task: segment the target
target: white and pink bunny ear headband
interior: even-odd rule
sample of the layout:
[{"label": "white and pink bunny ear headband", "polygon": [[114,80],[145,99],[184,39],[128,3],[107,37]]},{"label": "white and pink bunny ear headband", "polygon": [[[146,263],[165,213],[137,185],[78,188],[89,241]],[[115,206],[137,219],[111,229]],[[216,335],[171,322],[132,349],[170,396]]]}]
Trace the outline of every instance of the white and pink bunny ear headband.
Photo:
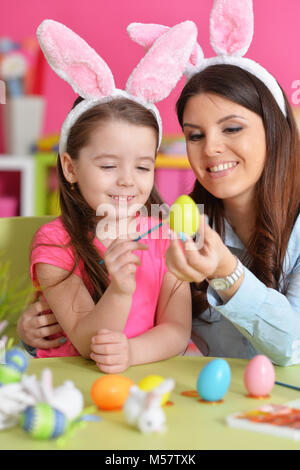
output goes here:
[{"label": "white and pink bunny ear headband", "polygon": [[[237,66],[249,72],[262,81],[272,94],[285,117],[287,116],[284,97],[281,89],[275,78],[265,69],[260,65],[251,59],[243,57],[246,53],[252,41],[254,27],[253,8],[252,0],[215,0],[210,17],[210,42],[217,55],[216,57],[208,58],[205,59],[201,47],[197,44],[194,48],[185,71],[188,80],[195,74],[212,65],[221,64],[228,64]],[[165,26],[150,24],[132,23],[128,28],[128,32],[131,38],[147,50],[158,37],[166,32],[169,28]]]},{"label": "white and pink bunny ear headband", "polygon": [[70,111],[62,126],[59,145],[60,156],[66,149],[68,136],[71,128],[82,114],[98,104],[108,102],[116,98],[125,97],[139,103],[152,112],[157,120],[159,128],[159,147],[162,136],[162,125],[160,115],[154,103],[161,101],[167,97],[180,79],[183,74],[197,40],[197,27],[192,21],[186,21],[171,28],[154,41],[146,54],[131,74],[124,90],[116,89],[112,73],[105,61],[78,35],[62,24],[52,20],[44,20],[37,29],[37,36],[42,50],[49,64],[56,73],[70,84],[74,91],[85,99]]}]

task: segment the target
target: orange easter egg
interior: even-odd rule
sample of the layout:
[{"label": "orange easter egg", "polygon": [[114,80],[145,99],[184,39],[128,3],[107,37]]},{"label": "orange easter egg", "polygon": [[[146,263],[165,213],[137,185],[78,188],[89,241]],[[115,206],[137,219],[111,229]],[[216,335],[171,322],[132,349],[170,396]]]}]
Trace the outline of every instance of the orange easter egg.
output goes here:
[{"label": "orange easter egg", "polygon": [[107,375],[101,377],[94,382],[91,388],[91,395],[93,402],[97,405],[99,409],[104,410],[114,410],[121,409],[129,395],[130,387],[135,384],[132,380],[124,376],[115,374]]}]

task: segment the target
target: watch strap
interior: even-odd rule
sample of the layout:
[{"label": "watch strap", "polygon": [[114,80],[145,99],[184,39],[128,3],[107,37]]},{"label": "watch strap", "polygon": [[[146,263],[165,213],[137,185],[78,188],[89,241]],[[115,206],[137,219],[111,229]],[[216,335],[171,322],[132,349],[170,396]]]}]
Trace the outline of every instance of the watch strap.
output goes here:
[{"label": "watch strap", "polygon": [[225,277],[221,278],[206,279],[209,284],[216,290],[225,290],[229,288],[235,284],[242,275],[244,271],[244,268],[242,264],[238,258],[236,256],[237,264],[237,265],[234,271],[229,275]]}]

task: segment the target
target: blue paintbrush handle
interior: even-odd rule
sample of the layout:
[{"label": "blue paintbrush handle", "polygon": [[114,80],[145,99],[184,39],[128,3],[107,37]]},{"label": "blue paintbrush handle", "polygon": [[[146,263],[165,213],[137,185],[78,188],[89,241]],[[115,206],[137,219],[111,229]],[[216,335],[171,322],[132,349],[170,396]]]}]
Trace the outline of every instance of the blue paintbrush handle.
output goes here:
[{"label": "blue paintbrush handle", "polygon": [[[138,241],[143,238],[150,233],[156,230],[163,225],[163,222],[160,222],[160,223],[153,227],[149,230],[132,241]],[[99,263],[99,264],[103,264],[104,262],[104,260],[101,260]]]},{"label": "blue paintbrush handle", "polygon": [[299,391],[300,391],[300,387],[299,387],[292,385],[287,384],[276,381],[275,380],[275,384],[278,385],[286,387],[292,389]]}]

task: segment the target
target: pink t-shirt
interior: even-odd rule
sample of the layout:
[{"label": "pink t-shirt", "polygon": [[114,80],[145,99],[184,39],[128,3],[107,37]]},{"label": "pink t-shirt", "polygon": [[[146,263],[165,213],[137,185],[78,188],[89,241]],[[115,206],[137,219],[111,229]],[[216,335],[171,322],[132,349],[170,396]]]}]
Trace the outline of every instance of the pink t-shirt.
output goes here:
[{"label": "pink t-shirt", "polygon": [[[164,256],[169,244],[167,233],[168,226],[164,225],[158,230],[151,233],[140,241],[150,247],[145,251],[139,250],[135,252],[141,258],[141,265],[136,268],[136,289],[133,295],[131,309],[123,332],[129,338],[142,334],[154,326],[156,309],[163,278],[167,270]],[[33,285],[39,287],[35,271],[35,263],[44,263],[57,266],[71,272],[75,262],[75,255],[72,247],[62,247],[48,246],[52,244],[65,245],[69,243],[70,238],[60,219],[60,217],[40,227],[34,237],[31,258],[30,272]],[[64,332],[67,341],[57,348],[43,349],[37,349],[37,357],[51,357],[80,355]],[[85,269],[81,258],[73,273],[81,277],[91,296],[94,291]],[[142,234],[158,223],[156,219],[146,218],[140,218],[139,234]],[[95,237],[93,243],[102,256],[107,248]]]}]

